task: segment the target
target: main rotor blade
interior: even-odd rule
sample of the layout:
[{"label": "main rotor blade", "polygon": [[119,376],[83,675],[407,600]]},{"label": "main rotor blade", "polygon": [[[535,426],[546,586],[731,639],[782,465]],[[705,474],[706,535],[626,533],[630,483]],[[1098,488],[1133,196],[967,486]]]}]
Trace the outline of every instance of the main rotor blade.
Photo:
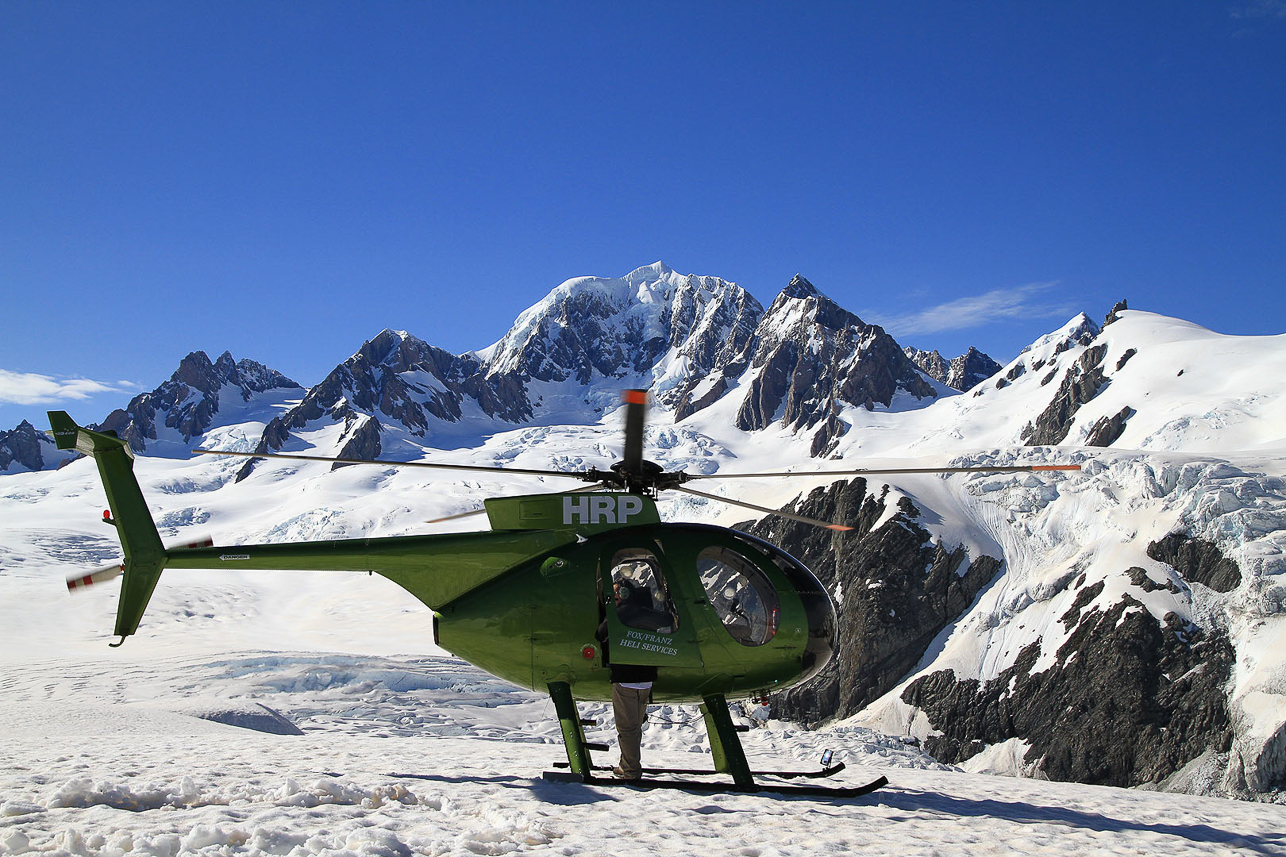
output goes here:
[{"label": "main rotor blade", "polygon": [[835,531],[850,531],[854,528],[794,514],[716,495],[705,493],[677,485],[673,490],[699,497],[743,507],[771,515],[782,517]]},{"label": "main rotor blade", "polygon": [[[476,509],[429,520],[424,523],[433,524],[456,520],[486,513],[485,505],[483,508]],[[583,493],[598,490],[604,487],[600,482],[595,484],[574,489],[570,491],[562,492],[550,492],[555,494],[568,493]]]},{"label": "main rotor blade", "polygon": [[622,398],[626,405],[625,424],[625,438],[623,462],[624,471],[635,475],[641,471],[643,458],[643,447],[647,400],[647,390],[631,389],[624,392]]},{"label": "main rotor blade", "polygon": [[926,473],[930,474],[953,473],[997,473],[1063,471],[1078,471],[1082,469],[1080,465],[1068,464],[1062,465],[965,466],[953,467],[862,468],[842,470],[798,471],[743,473],[685,474],[685,481],[704,479],[733,479],[787,477],[908,474]]},{"label": "main rotor blade", "polygon": [[451,521],[486,513],[485,507],[460,513],[453,514],[435,519],[429,519],[424,523],[434,524]]},{"label": "main rotor blade", "polygon": [[585,473],[563,471],[506,467],[495,465],[467,465],[421,462],[406,462],[389,460],[342,458],[275,453],[257,453],[194,449],[193,454],[217,455],[234,457],[279,459],[318,462],[349,464],[374,464],[398,467],[417,467],[449,470],[541,476],[554,476],[578,479],[585,479]]}]

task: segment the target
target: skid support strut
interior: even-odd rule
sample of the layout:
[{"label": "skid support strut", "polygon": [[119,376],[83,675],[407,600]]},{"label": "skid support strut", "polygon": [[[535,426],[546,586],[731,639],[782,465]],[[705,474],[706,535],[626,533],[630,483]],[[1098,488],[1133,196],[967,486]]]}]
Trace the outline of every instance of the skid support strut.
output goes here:
[{"label": "skid support strut", "polygon": [[755,790],[755,783],[734,724],[731,719],[726,700],[722,694],[704,696],[700,709],[705,721],[716,771],[730,774],[739,789]]},{"label": "skid support strut", "polygon": [[567,752],[570,771],[581,778],[582,782],[590,782],[592,777],[592,764],[576,704],[571,694],[570,685],[566,682],[549,682],[548,687],[560,724]]}]

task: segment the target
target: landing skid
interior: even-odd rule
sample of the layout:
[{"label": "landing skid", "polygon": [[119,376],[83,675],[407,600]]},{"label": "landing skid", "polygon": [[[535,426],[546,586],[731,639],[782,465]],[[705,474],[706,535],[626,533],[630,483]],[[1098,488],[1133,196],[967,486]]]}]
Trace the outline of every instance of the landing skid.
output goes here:
[{"label": "landing skid", "polygon": [[836,787],[803,785],[754,783],[747,785],[685,780],[645,778],[634,780],[626,780],[614,778],[592,777],[587,780],[577,773],[547,771],[543,773],[544,780],[580,783],[593,786],[628,787],[643,789],[668,789],[709,793],[773,793],[777,794],[837,798],[851,798],[866,795],[887,784],[887,778],[882,776],[867,784],[854,787]]},{"label": "landing skid", "polygon": [[756,775],[789,779],[801,777],[822,778],[831,776],[844,768],[843,763],[813,771],[751,772],[723,695],[706,695],[700,709],[706,724],[714,770],[672,769],[659,768],[645,769],[648,774],[692,776],[723,774],[733,777],[732,784],[704,781],[647,777],[633,781],[594,775],[609,768],[591,763],[590,749],[598,749],[585,740],[583,728],[568,682],[551,682],[548,686],[559,719],[569,761],[559,765],[570,770],[544,772],[544,780],[572,782],[601,786],[627,786],[646,789],[672,789],[703,792],[774,793],[837,798],[859,797],[888,784],[884,776],[862,786],[840,787],[764,783],[755,783]]},{"label": "landing skid", "polygon": [[[844,770],[846,766],[842,762],[828,767],[806,771],[751,771],[752,777],[769,776],[785,779],[804,778],[825,778],[830,777]],[[702,776],[716,775],[722,772],[706,769],[672,768],[643,768],[642,772],[648,775],[665,774],[669,775]],[[610,771],[613,766],[601,765],[594,765],[592,769],[596,771]],[[568,768],[570,763],[564,762],[555,762],[555,768]]]}]

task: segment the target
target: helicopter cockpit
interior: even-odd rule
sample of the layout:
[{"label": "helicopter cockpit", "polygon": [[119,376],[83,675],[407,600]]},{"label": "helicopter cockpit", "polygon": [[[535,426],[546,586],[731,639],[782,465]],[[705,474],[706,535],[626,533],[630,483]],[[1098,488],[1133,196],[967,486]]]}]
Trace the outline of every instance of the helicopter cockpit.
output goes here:
[{"label": "helicopter cockpit", "polygon": [[727,547],[713,546],[702,550],[697,559],[697,570],[709,603],[717,613],[725,628],[736,641],[746,646],[760,646],[770,641],[776,633],[780,611],[777,592],[763,572],[753,563],[741,554]]},{"label": "helicopter cockpit", "polygon": [[667,634],[675,632],[677,624],[657,558],[651,551],[641,548],[629,548],[618,551],[613,557],[611,564],[611,577],[617,612],[622,624],[628,627]]},{"label": "helicopter cockpit", "polygon": [[802,658],[802,681],[815,675],[829,660],[835,650],[837,622],[833,605],[823,586],[805,565],[772,543],[743,532],[722,530],[703,524],[675,525],[688,532],[721,533],[731,536],[732,542],[705,548],[697,556],[697,569],[708,598],[730,635],[744,646],[763,646],[777,635],[781,594],[754,556],[765,559],[786,578],[787,589],[793,589],[804,610],[808,628],[808,638]]}]

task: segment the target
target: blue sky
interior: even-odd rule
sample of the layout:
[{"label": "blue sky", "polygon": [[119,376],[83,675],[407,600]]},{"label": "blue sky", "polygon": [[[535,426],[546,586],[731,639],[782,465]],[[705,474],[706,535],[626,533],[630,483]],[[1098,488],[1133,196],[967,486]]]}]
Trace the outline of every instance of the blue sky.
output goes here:
[{"label": "blue sky", "polygon": [[189,350],[254,358],[311,385],[385,326],[403,329],[454,353],[486,346],[503,335],[518,313],[573,275],[618,276],[660,259],[679,271],[733,279],[767,305],[798,271],[847,309],[884,326],[902,342],[957,355],[972,343],[1002,362],[1082,308],[1099,320],[1117,299],[1232,334],[1286,332],[1286,1],[1193,2],[579,3],[6,2],[0,5],[0,430],[62,406],[87,423],[166,379]]}]

